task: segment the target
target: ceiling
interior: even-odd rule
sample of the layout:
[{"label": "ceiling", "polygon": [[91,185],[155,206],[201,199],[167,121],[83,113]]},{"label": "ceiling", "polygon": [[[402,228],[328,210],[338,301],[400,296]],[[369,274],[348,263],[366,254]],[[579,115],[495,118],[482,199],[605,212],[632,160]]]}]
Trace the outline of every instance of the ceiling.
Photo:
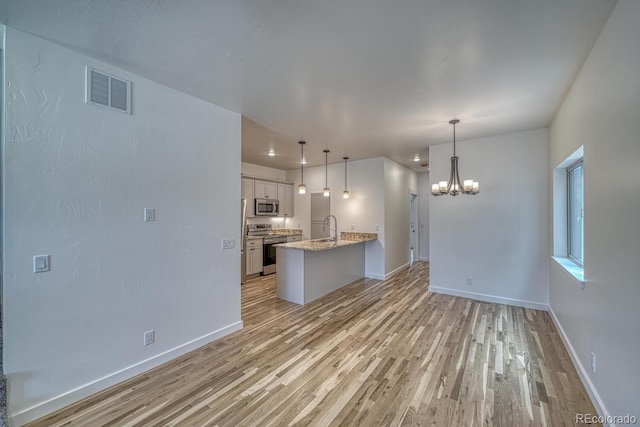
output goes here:
[{"label": "ceiling", "polygon": [[[299,167],[299,139],[306,140],[305,152],[309,166],[324,164],[324,148],[330,149],[329,163],[341,162],[344,155],[357,159],[385,156],[418,171],[425,169],[411,159],[417,154],[426,160],[428,145],[452,141],[450,119],[459,118],[458,141],[548,126],[615,5],[616,0],[228,0],[135,0],[4,0],[0,6],[0,18],[5,24],[34,34],[244,115],[242,161],[283,169]],[[277,156],[265,155],[272,146]]]}]

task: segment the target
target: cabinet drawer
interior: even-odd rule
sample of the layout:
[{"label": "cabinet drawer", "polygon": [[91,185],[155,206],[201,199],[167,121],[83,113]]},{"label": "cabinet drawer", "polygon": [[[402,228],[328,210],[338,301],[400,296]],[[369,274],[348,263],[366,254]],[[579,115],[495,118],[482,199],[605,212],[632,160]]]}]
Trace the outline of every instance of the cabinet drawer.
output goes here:
[{"label": "cabinet drawer", "polygon": [[303,240],[301,235],[291,235],[287,237],[287,242],[295,242]]},{"label": "cabinet drawer", "polygon": [[247,240],[247,248],[263,247],[262,246],[263,244],[262,239],[250,239],[252,240]]}]

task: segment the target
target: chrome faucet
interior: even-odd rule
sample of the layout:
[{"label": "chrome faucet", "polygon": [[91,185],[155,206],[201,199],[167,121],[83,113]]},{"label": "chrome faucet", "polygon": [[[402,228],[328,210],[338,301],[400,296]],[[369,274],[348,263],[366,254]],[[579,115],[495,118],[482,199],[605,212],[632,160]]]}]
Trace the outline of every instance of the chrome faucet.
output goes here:
[{"label": "chrome faucet", "polygon": [[337,231],[338,230],[337,225],[337,218],[333,215],[329,215],[324,218],[323,223],[323,231],[325,230],[325,226],[329,224],[329,232],[331,232],[330,221],[331,218],[333,218],[335,223],[334,235],[333,240],[336,241],[338,240]]}]

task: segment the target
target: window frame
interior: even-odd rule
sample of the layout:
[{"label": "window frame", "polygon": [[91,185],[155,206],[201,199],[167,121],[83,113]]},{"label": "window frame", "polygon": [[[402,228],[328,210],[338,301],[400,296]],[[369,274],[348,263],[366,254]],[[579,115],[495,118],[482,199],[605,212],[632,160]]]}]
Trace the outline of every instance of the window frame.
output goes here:
[{"label": "window frame", "polygon": [[[584,267],[584,166],[583,158],[580,158],[566,168],[566,190],[567,230],[567,258],[577,265],[582,268]],[[577,258],[572,252],[571,237],[572,239],[572,212],[571,205],[572,193],[571,184],[572,182],[571,173],[578,168],[581,168],[582,174],[582,193],[581,197],[582,203],[581,211],[580,215],[582,220],[581,225],[581,240],[580,249],[582,258]]]}]

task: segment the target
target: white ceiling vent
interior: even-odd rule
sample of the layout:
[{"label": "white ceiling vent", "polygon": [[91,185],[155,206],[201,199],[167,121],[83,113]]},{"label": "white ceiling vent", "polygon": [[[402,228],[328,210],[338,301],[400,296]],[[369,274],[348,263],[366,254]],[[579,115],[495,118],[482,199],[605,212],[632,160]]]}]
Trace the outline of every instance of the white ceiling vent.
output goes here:
[{"label": "white ceiling vent", "polygon": [[131,110],[130,98],[131,86],[131,82],[97,70],[87,66],[86,73],[86,103],[107,107],[119,111],[130,114]]}]

